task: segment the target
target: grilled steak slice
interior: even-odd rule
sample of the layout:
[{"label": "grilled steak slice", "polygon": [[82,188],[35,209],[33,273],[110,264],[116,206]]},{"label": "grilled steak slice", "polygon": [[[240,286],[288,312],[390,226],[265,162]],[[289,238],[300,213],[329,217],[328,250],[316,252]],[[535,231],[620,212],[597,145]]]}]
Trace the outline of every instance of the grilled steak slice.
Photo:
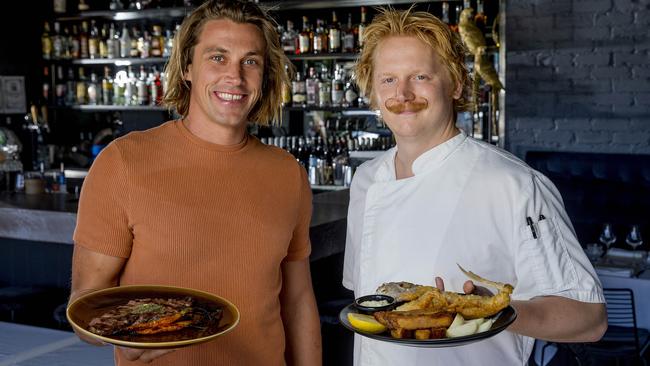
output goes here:
[{"label": "grilled steak slice", "polygon": [[193,299],[189,297],[182,299],[177,299],[147,298],[131,300],[126,305],[121,305],[91,320],[89,324],[89,330],[94,333],[100,335],[113,335],[125,331],[145,329],[167,325],[179,319],[189,311],[193,304]]}]

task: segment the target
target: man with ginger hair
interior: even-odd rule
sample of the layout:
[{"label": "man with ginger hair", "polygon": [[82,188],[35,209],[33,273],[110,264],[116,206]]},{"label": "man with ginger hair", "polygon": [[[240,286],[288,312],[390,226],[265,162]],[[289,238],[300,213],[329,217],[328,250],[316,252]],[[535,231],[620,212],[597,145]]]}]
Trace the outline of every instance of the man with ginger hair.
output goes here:
[{"label": "man with ginger hair", "polygon": [[432,349],[407,347],[355,335],[355,365],[527,365],[535,338],[561,342],[585,342],[599,340],[607,327],[602,286],[575,236],[558,191],[548,179],[506,151],[469,137],[455,126],[456,113],[469,108],[470,77],[464,63],[466,51],[459,38],[441,21],[429,13],[383,9],[366,30],[364,47],[356,66],[357,83],[395,136],[396,147],[358,168],[351,185],[343,284],[358,296],[374,293],[381,283],[405,281],[444,289],[443,277],[449,291],[490,295],[485,288],[476,286],[458,269],[457,264],[490,280],[513,284],[512,305],[518,317],[507,330],[487,340],[460,347]]},{"label": "man with ginger hair", "polygon": [[189,287],[216,294],[233,302],[241,312],[240,323],[234,330],[209,342],[176,350],[144,350],[116,347],[115,357],[117,365],[134,365],[151,362],[156,365],[320,365],[321,359],[319,320],[311,283],[308,257],[310,253],[309,228],[311,213],[311,191],[304,171],[290,154],[278,148],[264,145],[247,133],[247,122],[265,125],[280,118],[281,88],[289,82],[284,66],[289,62],[281,49],[273,21],[257,4],[243,0],[210,0],[201,5],[184,20],[167,67],[170,84],[164,101],[183,117],[146,131],[131,133],[106,147],[94,163],[83,185],[76,228],[71,301],[89,291],[119,285],[150,284]]}]

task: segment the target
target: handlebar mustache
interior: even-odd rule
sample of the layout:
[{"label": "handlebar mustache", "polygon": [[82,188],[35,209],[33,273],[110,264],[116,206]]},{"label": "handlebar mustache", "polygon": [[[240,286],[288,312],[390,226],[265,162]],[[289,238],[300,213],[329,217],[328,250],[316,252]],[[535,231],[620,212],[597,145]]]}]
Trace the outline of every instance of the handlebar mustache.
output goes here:
[{"label": "handlebar mustache", "polygon": [[397,101],[393,99],[390,99],[385,102],[385,107],[392,113],[396,114],[400,114],[406,112],[418,112],[427,108],[429,103],[426,101],[414,101],[402,103]]}]

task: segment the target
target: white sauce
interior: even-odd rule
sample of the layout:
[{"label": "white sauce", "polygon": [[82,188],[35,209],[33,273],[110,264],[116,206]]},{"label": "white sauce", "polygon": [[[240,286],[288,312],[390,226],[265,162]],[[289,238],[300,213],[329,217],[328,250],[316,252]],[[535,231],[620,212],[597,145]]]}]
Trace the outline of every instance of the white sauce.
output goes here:
[{"label": "white sauce", "polygon": [[390,303],[386,300],[376,301],[368,300],[370,301],[365,301],[360,303],[361,306],[370,307],[378,307],[390,305]]}]

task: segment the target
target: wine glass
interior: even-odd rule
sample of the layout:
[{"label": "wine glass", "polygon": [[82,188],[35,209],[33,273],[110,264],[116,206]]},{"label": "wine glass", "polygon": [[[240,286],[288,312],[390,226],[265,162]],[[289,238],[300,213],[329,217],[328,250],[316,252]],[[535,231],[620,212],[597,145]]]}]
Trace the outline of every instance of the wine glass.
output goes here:
[{"label": "wine glass", "polygon": [[625,242],[631,247],[632,247],[633,252],[638,247],[643,244],[643,239],[642,239],[640,230],[639,225],[632,225],[631,229],[626,238]]},{"label": "wine glass", "polygon": [[606,223],[603,225],[603,229],[599,237],[599,242],[603,244],[607,250],[616,242],[617,238],[613,231],[612,226],[610,223]]}]

